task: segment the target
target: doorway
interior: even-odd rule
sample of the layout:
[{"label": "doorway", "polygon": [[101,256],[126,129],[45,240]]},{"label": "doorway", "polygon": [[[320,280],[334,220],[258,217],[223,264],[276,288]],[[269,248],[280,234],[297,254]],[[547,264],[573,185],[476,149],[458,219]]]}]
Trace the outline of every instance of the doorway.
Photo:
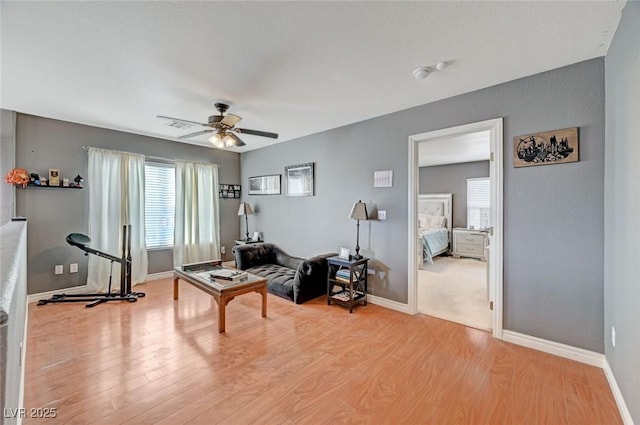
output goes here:
[{"label": "doorway", "polygon": [[[431,144],[435,151],[455,152],[445,142],[452,140],[460,140],[461,136],[484,132],[489,134],[489,188],[490,208],[486,230],[487,249],[483,251],[487,266],[484,270],[488,279],[488,285],[486,289],[488,296],[487,304],[491,304],[490,321],[493,337],[502,339],[502,270],[503,246],[502,242],[503,216],[503,194],[502,160],[503,155],[502,118],[490,120],[409,136],[409,204],[408,213],[409,255],[408,268],[409,272],[408,305],[410,314],[418,314],[418,284],[419,274],[418,269],[421,259],[420,255],[416,255],[416,249],[422,246],[418,229],[419,217],[418,207],[419,199],[419,153],[421,144]],[[452,253],[454,240],[452,236],[455,230],[449,234],[450,244],[447,254]],[[446,266],[446,261],[440,261],[440,268]],[[455,155],[448,162],[456,162]],[[472,267],[478,265],[469,263]]]}]

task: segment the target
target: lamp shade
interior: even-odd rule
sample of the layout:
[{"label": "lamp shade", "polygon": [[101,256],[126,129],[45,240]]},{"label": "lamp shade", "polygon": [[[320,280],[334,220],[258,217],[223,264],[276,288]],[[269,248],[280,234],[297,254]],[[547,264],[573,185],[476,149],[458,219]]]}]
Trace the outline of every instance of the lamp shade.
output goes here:
[{"label": "lamp shade", "polygon": [[252,215],[253,213],[253,211],[250,205],[251,204],[245,203],[247,202],[242,202],[238,210],[238,214],[239,216],[244,215]]},{"label": "lamp shade", "polygon": [[357,220],[369,220],[367,211],[366,204],[359,200],[358,202],[354,203],[354,204],[351,211],[349,215],[349,218]]}]

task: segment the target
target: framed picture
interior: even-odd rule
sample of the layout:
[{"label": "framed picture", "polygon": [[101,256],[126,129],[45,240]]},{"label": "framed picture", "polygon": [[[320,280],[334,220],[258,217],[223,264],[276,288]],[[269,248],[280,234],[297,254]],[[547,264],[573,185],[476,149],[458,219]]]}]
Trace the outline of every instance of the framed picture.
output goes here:
[{"label": "framed picture", "polygon": [[285,174],[287,182],[287,196],[314,196],[314,163],[306,163],[304,164],[294,165],[285,167]]},{"label": "framed picture", "polygon": [[281,174],[275,175],[259,176],[253,177],[249,177],[249,195],[277,195],[281,194]]},{"label": "framed picture", "polygon": [[342,259],[349,260],[350,258],[350,250],[349,248],[341,247],[340,248],[338,257]]},{"label": "framed picture", "polygon": [[515,168],[543,165],[566,163],[579,161],[579,146],[578,127],[571,128],[513,137],[513,160]]},{"label": "framed picture", "polygon": [[241,185],[219,184],[219,199],[232,199],[241,197]]}]

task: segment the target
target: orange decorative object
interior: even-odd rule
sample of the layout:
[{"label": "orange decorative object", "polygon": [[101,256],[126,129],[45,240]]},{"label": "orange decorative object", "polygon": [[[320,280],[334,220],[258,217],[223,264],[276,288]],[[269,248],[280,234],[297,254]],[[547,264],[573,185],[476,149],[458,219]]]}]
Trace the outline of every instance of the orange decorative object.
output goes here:
[{"label": "orange decorative object", "polygon": [[22,168],[13,168],[5,177],[5,182],[11,184],[20,185],[26,187],[28,182],[30,178],[29,174],[27,170]]}]

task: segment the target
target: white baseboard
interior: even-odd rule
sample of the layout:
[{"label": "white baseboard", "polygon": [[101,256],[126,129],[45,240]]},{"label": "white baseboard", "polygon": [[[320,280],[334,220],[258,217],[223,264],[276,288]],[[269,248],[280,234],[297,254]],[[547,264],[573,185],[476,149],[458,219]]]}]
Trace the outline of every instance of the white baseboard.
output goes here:
[{"label": "white baseboard", "polygon": [[576,361],[603,369],[623,421],[624,425],[635,425],[621,392],[614,375],[606,358],[603,354],[535,337],[518,333],[513,331],[503,330],[503,340],[509,342]]},{"label": "white baseboard", "polygon": [[173,271],[167,271],[165,272],[161,272],[147,275],[146,280],[147,282],[157,280],[169,278],[173,278]]},{"label": "white baseboard", "polygon": [[401,303],[384,298],[369,294],[367,294],[367,301],[373,304],[377,305],[394,310],[407,314],[409,314],[408,304]]},{"label": "white baseboard", "polygon": [[[89,290],[86,285],[78,286],[60,289],[28,295],[27,298],[27,303],[33,303],[38,301],[42,299],[46,299],[50,298],[54,295],[65,293],[70,295],[77,294],[87,293]],[[146,281],[151,281],[174,277],[173,276],[173,271],[168,271],[164,272],[146,275]]]},{"label": "white baseboard", "polygon": [[54,295],[65,293],[66,294],[80,294],[88,292],[88,286],[84,285],[72,287],[54,290],[40,293],[33,294],[27,295],[27,303],[33,303],[38,301],[42,299],[46,299],[50,298]]},{"label": "white baseboard", "polygon": [[605,358],[603,354],[598,353],[591,351],[531,336],[508,330],[503,330],[503,340],[512,343],[523,346],[583,363],[601,368],[603,368]]},{"label": "white baseboard", "polygon": [[603,370],[607,379],[617,405],[624,424],[625,425],[634,425],[634,423],[629,410],[623,397],[614,375],[612,370],[605,356],[603,366]]}]

